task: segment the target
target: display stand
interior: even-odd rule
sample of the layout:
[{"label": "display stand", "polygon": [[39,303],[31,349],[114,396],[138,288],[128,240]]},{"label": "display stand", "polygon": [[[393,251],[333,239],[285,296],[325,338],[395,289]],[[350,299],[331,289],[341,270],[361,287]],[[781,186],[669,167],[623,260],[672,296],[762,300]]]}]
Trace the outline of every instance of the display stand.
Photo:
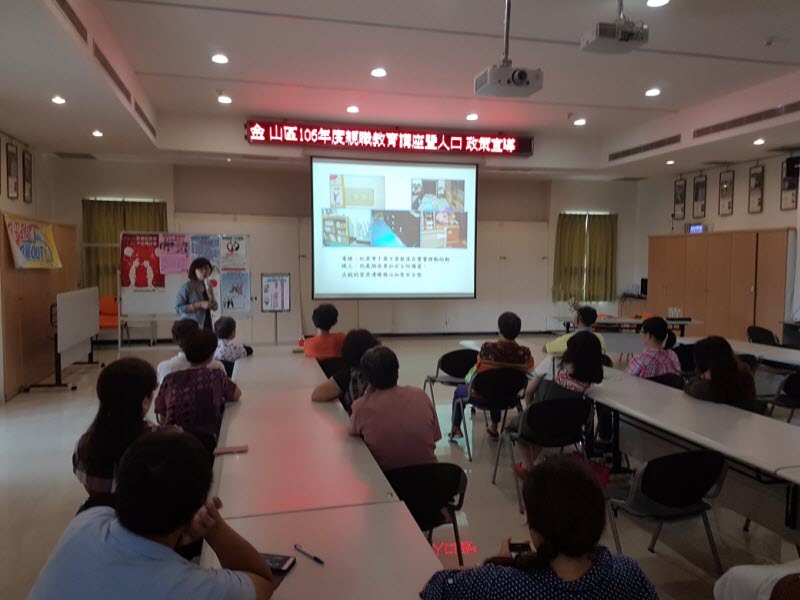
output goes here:
[{"label": "display stand", "polygon": [[291,309],[291,279],[289,273],[261,273],[262,312],[272,312],[274,315],[274,345],[278,346],[278,312],[289,312]]}]

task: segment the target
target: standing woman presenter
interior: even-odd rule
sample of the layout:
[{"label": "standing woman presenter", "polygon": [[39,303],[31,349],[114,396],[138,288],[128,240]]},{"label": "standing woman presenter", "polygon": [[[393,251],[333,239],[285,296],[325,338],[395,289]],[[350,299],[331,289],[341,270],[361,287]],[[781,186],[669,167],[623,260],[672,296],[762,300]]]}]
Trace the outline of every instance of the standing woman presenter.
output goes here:
[{"label": "standing woman presenter", "polygon": [[211,316],[211,311],[218,309],[218,304],[215,298],[210,276],[212,271],[212,266],[209,260],[201,257],[192,261],[188,273],[189,281],[185,282],[177,294],[176,303],[176,311],[180,318],[192,319],[197,322],[199,327],[213,331]]}]

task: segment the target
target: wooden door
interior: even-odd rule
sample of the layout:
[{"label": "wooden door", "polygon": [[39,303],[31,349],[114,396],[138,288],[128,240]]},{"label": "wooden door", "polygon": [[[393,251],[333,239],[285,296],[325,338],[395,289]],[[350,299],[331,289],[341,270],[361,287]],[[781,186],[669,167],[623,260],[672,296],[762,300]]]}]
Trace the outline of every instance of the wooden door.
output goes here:
[{"label": "wooden door", "polygon": [[665,301],[666,287],[665,281],[666,275],[665,271],[666,237],[650,237],[649,241],[648,256],[648,287],[647,312],[654,314],[665,314],[666,300]]},{"label": "wooden door", "polygon": [[688,314],[685,308],[685,294],[687,255],[686,236],[671,236],[665,238],[665,245],[661,268],[665,274],[664,281],[664,290],[663,305],[657,314],[666,318],[668,307],[672,306],[680,308],[684,315]]},{"label": "wooden door", "polygon": [[730,312],[727,338],[735,340],[747,340],[746,329],[754,323],[755,313],[755,293],[756,271],[757,241],[759,235],[755,232],[733,232],[731,236],[730,269]]},{"label": "wooden door", "polygon": [[546,284],[548,276],[548,239],[547,222],[502,222],[501,227],[499,264],[500,280],[500,311],[513,311],[521,317],[524,331],[543,331],[547,329],[547,318],[552,310],[551,294]]},{"label": "wooden door", "polygon": [[682,310],[682,316],[689,317],[696,321],[702,321],[703,324],[686,327],[686,336],[705,336],[706,326],[707,283],[708,267],[709,236],[703,235],[691,235],[685,238],[685,262],[684,277],[685,283],[683,304],[675,303]]},{"label": "wooden door", "polygon": [[707,261],[705,322],[704,335],[717,335],[729,338],[732,332],[731,323],[731,273],[732,267],[731,256],[732,234],[716,234],[708,236]]},{"label": "wooden door", "polygon": [[780,336],[782,329],[782,323],[786,318],[786,279],[788,244],[788,230],[779,230],[758,232],[755,311],[755,325],[769,329]]}]

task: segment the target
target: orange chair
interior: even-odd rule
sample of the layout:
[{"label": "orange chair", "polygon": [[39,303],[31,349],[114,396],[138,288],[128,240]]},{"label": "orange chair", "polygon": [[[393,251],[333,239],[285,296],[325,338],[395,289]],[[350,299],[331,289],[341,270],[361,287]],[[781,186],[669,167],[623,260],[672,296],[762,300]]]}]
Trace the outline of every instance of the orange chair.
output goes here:
[{"label": "orange chair", "polygon": [[[106,295],[99,298],[99,326],[101,330],[117,330],[119,322],[118,313],[118,300],[116,296],[112,295]],[[130,342],[130,332],[128,326],[127,321],[122,321],[122,327],[129,342]]]}]

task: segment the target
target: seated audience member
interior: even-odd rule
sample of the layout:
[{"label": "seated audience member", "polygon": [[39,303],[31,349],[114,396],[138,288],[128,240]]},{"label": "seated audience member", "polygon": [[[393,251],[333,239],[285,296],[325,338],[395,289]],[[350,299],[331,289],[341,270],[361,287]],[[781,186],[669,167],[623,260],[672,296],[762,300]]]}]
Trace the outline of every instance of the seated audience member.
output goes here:
[{"label": "seated audience member", "polygon": [[[172,329],[172,337],[174,342],[179,346],[180,350],[177,355],[160,363],[157,368],[159,386],[163,382],[164,378],[171,373],[191,368],[191,364],[187,359],[185,353],[185,344],[188,337],[199,329],[197,322],[192,319],[181,319],[174,322]],[[218,360],[213,360],[207,367],[225,372],[225,367]]]},{"label": "seated audience member", "polygon": [[367,351],[361,359],[361,368],[368,382],[367,392],[352,404],[351,434],[361,435],[381,469],[385,471],[403,467],[437,462],[434,452],[436,441],[442,437],[435,409],[426,393],[419,388],[410,386],[398,386],[399,365],[397,357],[393,351],[383,346],[376,346]]},{"label": "seated audience member", "polygon": [[326,402],[339,399],[347,413],[350,414],[353,401],[362,396],[366,390],[367,386],[366,378],[361,368],[361,359],[366,351],[380,344],[377,338],[366,329],[355,329],[346,334],[342,347],[342,359],[345,367],[313,390],[311,398],[313,402]]},{"label": "seated audience member", "polygon": [[482,566],[465,570],[444,570],[434,574],[420,595],[423,600],[464,600],[490,598],[522,600],[568,599],[599,600],[656,600],[658,595],[635,561],[627,557],[610,553],[608,549],[597,545],[605,527],[606,509],[604,496],[595,478],[581,465],[565,457],[558,456],[550,459],[533,469],[526,479],[523,494],[531,543],[534,553],[511,557],[509,549],[510,538],[503,543],[498,556],[486,560]]},{"label": "seated audience member", "polygon": [[224,406],[228,402],[238,401],[241,396],[241,390],[227,376],[224,371],[206,368],[213,358],[217,345],[216,335],[212,332],[199,328],[188,339],[186,345],[186,356],[192,368],[170,374],[164,379],[156,399],[155,410],[160,423],[179,426],[193,432],[203,432],[218,437]]},{"label": "seated audience member", "polygon": [[718,579],[714,587],[714,600],[795,600],[800,597],[800,559],[783,564],[769,565],[741,565],[733,567]]},{"label": "seated audience member", "polygon": [[[28,600],[140,600],[162,600],[182,598],[217,600],[263,600],[271,597],[274,587],[272,574],[260,554],[231,528],[219,514],[221,503],[217,497],[207,501],[212,475],[205,448],[189,434],[178,432],[156,432],[143,435],[130,446],[123,456],[118,469],[116,511],[108,507],[95,507],[86,510],[71,521],[35,582]],[[218,557],[222,569],[206,569],[181,557],[175,548],[203,537]]]},{"label": "seated audience member", "polygon": [[333,304],[321,304],[312,312],[312,320],[317,330],[317,335],[305,339],[304,344],[305,356],[319,360],[340,357],[345,334],[341,333],[329,333],[338,320],[338,311]]},{"label": "seated audience member", "polygon": [[239,359],[253,354],[253,349],[249,346],[235,342],[236,330],[236,321],[231,317],[223,316],[218,319],[213,327],[218,339],[218,345],[214,355],[215,360],[234,362]]},{"label": "seated audience member", "polygon": [[[592,384],[600,384],[604,377],[601,346],[597,337],[590,332],[582,331],[572,336],[567,342],[567,349],[560,358],[550,355],[536,368],[534,377],[525,389],[525,401],[527,406],[534,401],[534,395],[543,380],[553,381],[563,389],[583,394],[587,392]],[[541,451],[540,447],[531,445],[520,439],[518,445],[523,461],[522,465],[516,465],[515,469],[521,477],[532,467]],[[529,407],[522,414],[510,420],[507,427],[519,430],[523,437],[528,430],[527,422]]]},{"label": "seated audience member", "polygon": [[730,345],[723,337],[712,336],[700,340],[694,345],[695,377],[685,384],[684,391],[691,396],[703,400],[730,405],[761,414],[764,408],[756,399],[755,382],[750,369],[736,357]]},{"label": "seated audience member", "polygon": [[110,502],[115,488],[115,475],[120,459],[127,448],[143,434],[158,427],[146,420],[157,385],[156,372],[148,362],[137,358],[124,358],[111,363],[102,370],[97,380],[96,391],[99,401],[99,409],[91,425],[78,441],[72,459],[74,473],[89,494],[91,500]]},{"label": "seated audience member", "polygon": [[566,349],[566,343],[569,338],[576,333],[582,331],[588,331],[593,333],[599,339],[603,354],[607,351],[605,342],[603,336],[599,333],[593,331],[592,327],[597,320],[597,311],[591,306],[585,305],[576,309],[574,314],[573,321],[575,332],[565,334],[548,343],[544,347],[544,351],[549,354],[560,355],[564,353]]},{"label": "seated audience member", "polygon": [[[534,362],[529,348],[518,344],[516,340],[521,330],[521,319],[514,312],[503,312],[498,319],[498,329],[499,337],[497,341],[483,343],[479,352],[476,365],[467,376],[465,384],[457,387],[454,393],[451,430],[448,436],[451,441],[464,436],[461,427],[463,414],[461,405],[467,405],[470,395],[474,393],[469,386],[475,374],[494,369],[511,368],[527,372],[533,368]],[[498,438],[498,425],[502,416],[501,411],[490,411],[491,423],[486,432],[493,438]]]},{"label": "seated audience member", "polygon": [[629,375],[645,378],[650,378],[668,374],[681,374],[681,367],[677,354],[671,350],[676,341],[674,333],[670,331],[666,320],[660,317],[653,317],[646,319],[641,325],[641,335],[646,349],[632,358],[626,370]]}]

